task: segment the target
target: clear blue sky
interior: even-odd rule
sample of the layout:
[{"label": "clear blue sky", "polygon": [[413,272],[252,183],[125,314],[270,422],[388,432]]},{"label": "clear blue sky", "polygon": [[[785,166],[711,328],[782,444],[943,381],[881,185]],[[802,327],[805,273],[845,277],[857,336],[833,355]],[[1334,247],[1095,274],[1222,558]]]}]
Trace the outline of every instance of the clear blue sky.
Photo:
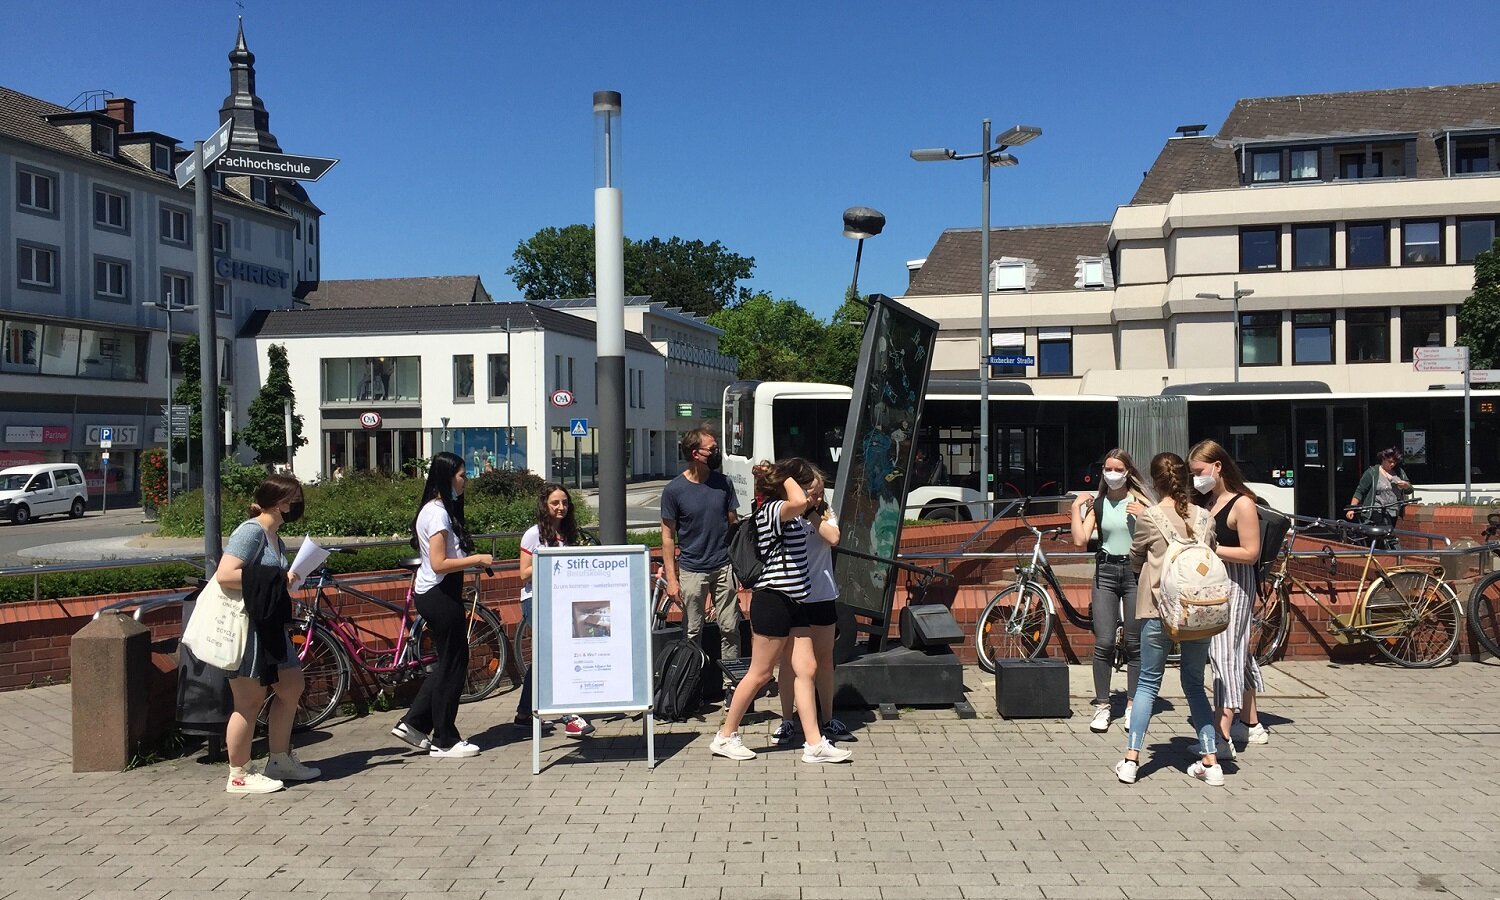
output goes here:
[{"label": "clear blue sky", "polygon": [[[592,214],[591,92],[607,88],[623,93],[625,233],[716,240],[757,261],[754,287],[826,315],[836,306],[851,275],[854,245],[840,234],[843,208],[868,204],[888,216],[887,232],[867,243],[860,288],[899,296],[906,285],[905,260],[924,257],[943,228],[979,225],[978,163],[917,164],[906,156],[916,146],[978,150],[981,118],[1042,126],[1045,136],[1018,151],[1022,166],[994,173],[994,225],[1107,220],[1129,197],[1175,125],[1199,121],[1216,130],[1236,98],[1495,80],[1500,3],[1266,5],[976,2],[749,3],[691,2],[327,2],[243,0],[246,32],[273,130],[286,152],[339,157],[342,163],[309,191],[324,211],[324,278],[479,273],[497,299],[518,296],[505,271],[517,243],[542,227],[590,221]],[[11,2],[0,35],[0,83],[63,105],[84,89],[104,88],[137,101],[137,126],[190,141],[210,134],[228,86],[227,63],[239,10],[234,0]]]}]

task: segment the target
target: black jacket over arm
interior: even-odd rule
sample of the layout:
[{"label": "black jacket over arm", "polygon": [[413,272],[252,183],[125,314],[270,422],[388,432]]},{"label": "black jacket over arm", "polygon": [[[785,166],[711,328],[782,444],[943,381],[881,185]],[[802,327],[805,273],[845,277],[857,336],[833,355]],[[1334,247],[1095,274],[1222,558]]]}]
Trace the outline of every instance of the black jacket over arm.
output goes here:
[{"label": "black jacket over arm", "polygon": [[284,627],[292,618],[291,598],[287,589],[287,573],[282,567],[247,563],[243,569],[243,585],[242,594],[251,628],[255,631],[262,664],[262,684],[275,684],[279,664],[285,662],[286,640],[284,636]]}]

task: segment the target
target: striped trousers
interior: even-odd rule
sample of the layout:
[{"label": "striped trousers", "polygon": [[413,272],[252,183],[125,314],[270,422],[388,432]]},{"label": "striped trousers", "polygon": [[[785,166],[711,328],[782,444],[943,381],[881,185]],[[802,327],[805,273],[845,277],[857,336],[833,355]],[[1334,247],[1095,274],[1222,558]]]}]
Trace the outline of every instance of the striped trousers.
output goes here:
[{"label": "striped trousers", "polygon": [[1228,628],[1211,639],[1209,658],[1212,671],[1214,704],[1216,708],[1240,709],[1247,684],[1258,693],[1264,690],[1260,667],[1248,651],[1253,604],[1256,591],[1255,566],[1247,564],[1225,562],[1232,584],[1230,594],[1230,620]]}]

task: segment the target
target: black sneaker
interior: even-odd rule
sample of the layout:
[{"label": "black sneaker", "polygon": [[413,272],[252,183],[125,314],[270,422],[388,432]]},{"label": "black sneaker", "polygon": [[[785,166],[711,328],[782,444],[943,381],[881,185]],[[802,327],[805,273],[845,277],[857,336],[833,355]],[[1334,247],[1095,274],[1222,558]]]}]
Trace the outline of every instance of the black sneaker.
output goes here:
[{"label": "black sneaker", "polygon": [[835,742],[846,742],[858,740],[841,720],[837,718],[832,718],[821,725],[824,736]]}]

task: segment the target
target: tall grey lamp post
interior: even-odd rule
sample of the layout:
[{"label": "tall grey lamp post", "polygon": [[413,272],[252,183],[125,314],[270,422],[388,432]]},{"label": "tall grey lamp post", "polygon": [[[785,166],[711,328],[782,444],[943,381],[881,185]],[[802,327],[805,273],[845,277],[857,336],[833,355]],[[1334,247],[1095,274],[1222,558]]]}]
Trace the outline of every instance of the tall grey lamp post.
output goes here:
[{"label": "tall grey lamp post", "polygon": [[980,493],[987,502],[990,496],[989,473],[989,385],[990,369],[989,358],[991,351],[989,301],[991,280],[990,269],[990,168],[996,166],[1008,167],[1018,165],[1016,157],[1003,151],[1021,145],[1041,135],[1042,130],[1036,126],[1015,125],[995,139],[996,146],[991,150],[991,120],[982,120],[982,150],[974,153],[960,154],[949,148],[933,148],[913,150],[909,156],[920,163],[981,158],[982,182],[981,274],[980,397],[979,447],[980,463]]},{"label": "tall grey lamp post", "polygon": [[881,233],[886,221],[884,215],[873,209],[866,207],[851,207],[843,212],[843,235],[848,238],[857,240],[857,249],[853,276],[850,291],[856,299],[861,299],[858,290],[858,279],[863,243],[866,238],[875,236]]},{"label": "tall grey lamp post", "polygon": [[[1233,352],[1232,356],[1233,374],[1232,381],[1237,384],[1239,380],[1239,374],[1241,350],[1240,339],[1240,321],[1239,302],[1242,298],[1250,296],[1255,293],[1253,289],[1240,289],[1239,284],[1236,280],[1233,284],[1233,292],[1231,297],[1232,315]],[[1218,293],[1200,292],[1196,294],[1197,299],[1220,301],[1227,299]]]},{"label": "tall grey lamp post", "polygon": [[595,165],[595,281],[597,312],[596,332],[598,403],[598,440],[596,446],[600,540],[608,546],[625,543],[625,459],[626,451],[623,236],[621,191],[617,185],[621,106],[621,95],[614,91],[598,91],[593,94]]}]

